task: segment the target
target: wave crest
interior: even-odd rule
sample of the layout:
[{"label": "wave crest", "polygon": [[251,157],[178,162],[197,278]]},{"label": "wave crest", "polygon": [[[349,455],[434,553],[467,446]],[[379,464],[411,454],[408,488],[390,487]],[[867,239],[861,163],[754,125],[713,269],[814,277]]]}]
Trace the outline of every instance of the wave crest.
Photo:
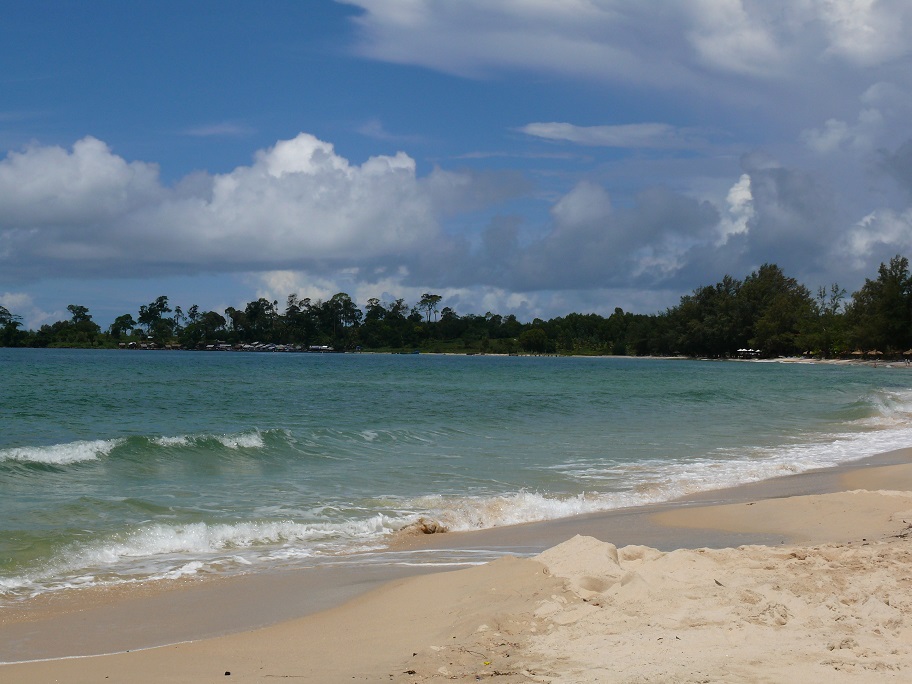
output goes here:
[{"label": "wave crest", "polygon": [[50,465],[63,465],[96,460],[111,453],[114,449],[124,443],[123,439],[81,441],[45,446],[8,448],[0,450],[0,461],[15,461],[25,463],[34,463]]}]

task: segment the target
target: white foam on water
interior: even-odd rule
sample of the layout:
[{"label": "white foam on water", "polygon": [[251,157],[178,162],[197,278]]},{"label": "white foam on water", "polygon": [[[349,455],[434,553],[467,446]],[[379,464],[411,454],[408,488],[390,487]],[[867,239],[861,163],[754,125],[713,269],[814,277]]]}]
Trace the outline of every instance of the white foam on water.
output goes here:
[{"label": "white foam on water", "polygon": [[432,518],[454,531],[465,531],[562,518],[631,505],[638,503],[638,498],[625,494],[613,494],[609,495],[583,493],[566,496],[550,495],[533,492],[523,491],[503,495],[468,497],[450,497],[433,495],[410,500],[410,504],[427,512],[422,516]]},{"label": "white foam on water", "polygon": [[156,437],[150,440],[153,444],[166,447],[172,447],[179,446],[181,447],[188,446],[193,442],[189,436],[181,435],[179,436],[162,436]]},{"label": "white foam on water", "polygon": [[[190,447],[204,443],[209,440],[215,440],[230,449],[261,449],[265,447],[265,440],[262,433],[258,430],[216,435],[208,433],[169,436],[165,435],[153,437],[149,441],[153,444],[165,447]],[[286,437],[290,437],[289,432],[285,431]]]},{"label": "white foam on water", "polygon": [[23,576],[0,578],[0,595],[15,595],[97,584],[107,584],[158,578],[169,579],[210,571],[224,571],[257,563],[310,558],[321,553],[334,553],[346,548],[363,550],[375,547],[377,540],[404,526],[405,520],[379,514],[366,519],[335,522],[256,521],[227,524],[194,523],[183,525],[152,524],[140,528],[131,533],[86,544],[73,544],[41,568]]},{"label": "white foam on water", "polygon": [[111,564],[127,558],[138,558],[169,554],[210,554],[226,550],[250,548],[255,546],[294,542],[312,542],[330,539],[355,539],[375,536],[394,529],[394,523],[383,515],[378,515],[366,520],[355,520],[336,523],[305,523],[288,520],[243,522],[228,524],[195,523],[183,525],[154,524],[143,527],[124,537],[122,541],[106,540],[81,548],[73,559],[83,566]]},{"label": "white foam on water", "polygon": [[[580,458],[544,469],[560,474],[567,493],[525,490],[473,496],[439,495],[403,498],[378,494],[369,503],[371,515],[362,501],[345,508],[327,506],[299,511],[308,522],[292,519],[257,520],[226,523],[146,524],[129,533],[71,546],[41,568],[18,577],[0,578],[0,595],[16,595],[81,586],[174,578],[210,572],[236,572],[251,566],[300,561],[354,551],[379,550],[385,537],[422,517],[433,519],[455,531],[487,528],[561,518],[625,507],[666,501],[695,492],[711,490],[842,463],[912,445],[912,390],[879,390],[858,403],[869,415],[843,425],[837,433],[798,436],[784,446],[721,448],[699,457],[673,460],[654,459],[631,462]],[[0,459],[64,464],[96,459],[109,453],[124,440],[98,440],[50,446],[0,450]],[[264,435],[257,430],[217,436],[211,434],[168,436],[149,439],[160,446],[191,446],[196,442],[216,440],[229,449],[264,449]],[[265,517],[295,514],[269,503],[256,513]],[[390,435],[384,431],[366,430],[360,433],[365,442],[381,442]],[[446,560],[454,563],[475,562],[471,559]],[[423,564],[410,557],[400,562]]]},{"label": "white foam on water", "polygon": [[0,461],[13,461],[37,463],[56,465],[63,465],[94,460],[107,455],[115,448],[124,443],[122,439],[78,441],[47,446],[19,447],[0,449]]},{"label": "white foam on water", "polygon": [[31,590],[34,586],[34,582],[24,577],[0,577],[0,596],[10,594],[21,592],[27,589]]},{"label": "white foam on water", "polygon": [[875,413],[870,417],[855,422],[863,426],[874,428],[883,428],[898,427],[909,424],[912,419],[912,390],[880,390],[871,396],[868,401]]},{"label": "white foam on water", "polygon": [[748,447],[721,449],[702,457],[670,461],[657,459],[627,463],[616,462],[579,461],[552,466],[545,469],[560,472],[567,480],[575,481],[590,491],[572,494],[560,494],[523,491],[498,495],[466,497],[435,495],[408,499],[404,505],[457,531],[472,530],[562,518],[626,507],[664,502],[695,493],[715,490],[841,464],[912,445],[912,392],[894,392],[883,395],[882,409],[876,417],[854,421],[861,431],[819,435],[814,442],[765,447]]},{"label": "white foam on water", "polygon": [[157,577],[155,576],[151,579],[176,579],[183,577],[197,574],[204,566],[202,562],[198,561],[192,561],[174,570],[163,573]]},{"label": "white foam on water", "polygon": [[262,436],[259,432],[253,432],[251,433],[243,433],[231,435],[221,435],[215,437],[221,444],[231,449],[237,449],[241,448],[250,449],[260,449],[265,447],[265,442]]}]

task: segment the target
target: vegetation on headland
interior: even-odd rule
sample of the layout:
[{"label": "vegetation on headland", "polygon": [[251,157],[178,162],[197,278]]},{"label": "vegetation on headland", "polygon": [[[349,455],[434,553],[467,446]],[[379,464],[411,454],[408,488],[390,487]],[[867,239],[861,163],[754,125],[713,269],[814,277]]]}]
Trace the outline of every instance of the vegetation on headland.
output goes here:
[{"label": "vegetation on headland", "polygon": [[521,353],[684,356],[729,358],[751,353],[766,357],[810,354],[827,358],[866,352],[898,357],[912,346],[912,278],[907,257],[895,256],[849,298],[836,283],[814,294],[773,264],[765,264],[742,280],[726,275],[718,284],[702,286],[682,297],[678,305],[656,314],[634,314],[617,308],[610,316],[574,313],[544,321],[520,322],[514,314],[461,314],[444,305],[441,295],[426,293],[411,307],[402,299],[384,303],[372,297],[362,309],[344,292],[323,301],[289,295],[281,311],[278,302],[261,298],[247,304],[243,310],[230,307],[223,313],[201,310],[195,304],[185,311],[162,295],[133,314],[122,314],[103,332],[84,305],[68,305],[71,318],[25,331],[20,317],[0,306],[0,346],[108,348],[124,346],[191,349],[248,348],[281,345],[284,350],[326,346],[336,350],[453,352],[458,353]]}]

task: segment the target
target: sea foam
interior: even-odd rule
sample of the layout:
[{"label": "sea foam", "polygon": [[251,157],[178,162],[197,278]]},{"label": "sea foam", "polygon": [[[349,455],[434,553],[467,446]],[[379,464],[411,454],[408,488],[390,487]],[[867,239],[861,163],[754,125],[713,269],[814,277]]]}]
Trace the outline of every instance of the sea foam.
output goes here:
[{"label": "sea foam", "polygon": [[266,445],[263,434],[258,430],[249,431],[227,434],[219,434],[215,435],[206,433],[187,435],[163,436],[154,437],[149,439],[152,444],[163,447],[174,448],[199,446],[211,441],[217,442],[230,449],[263,449]]},{"label": "sea foam", "polygon": [[123,443],[122,439],[79,441],[48,446],[20,447],[9,448],[0,450],[0,461],[14,461],[55,465],[62,465],[95,460],[108,454]]}]

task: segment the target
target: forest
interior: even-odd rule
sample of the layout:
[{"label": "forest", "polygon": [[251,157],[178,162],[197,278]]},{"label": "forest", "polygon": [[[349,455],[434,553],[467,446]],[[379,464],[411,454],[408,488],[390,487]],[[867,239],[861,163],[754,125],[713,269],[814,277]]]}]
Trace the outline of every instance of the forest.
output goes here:
[{"label": "forest", "polygon": [[400,298],[388,303],[372,297],[361,308],[347,293],[339,293],[324,301],[289,295],[284,305],[261,298],[240,309],[229,307],[222,313],[172,305],[167,296],[160,296],[136,312],[119,315],[105,331],[94,322],[86,305],[68,305],[69,318],[32,330],[24,329],[21,317],[0,305],[0,347],[148,348],[165,349],[261,349],[304,350],[318,346],[340,351],[667,356],[733,358],[747,353],[760,357],[808,355],[826,358],[869,355],[891,359],[912,356],[912,278],[907,257],[896,255],[850,296],[836,283],[813,292],[773,264],[766,264],[740,280],[726,274],[719,283],[702,286],[682,297],[677,305],[655,314],[635,314],[616,308],[611,315],[572,313],[551,319],[520,322],[515,315],[460,313],[447,306],[440,295],[427,292],[412,306]]}]

